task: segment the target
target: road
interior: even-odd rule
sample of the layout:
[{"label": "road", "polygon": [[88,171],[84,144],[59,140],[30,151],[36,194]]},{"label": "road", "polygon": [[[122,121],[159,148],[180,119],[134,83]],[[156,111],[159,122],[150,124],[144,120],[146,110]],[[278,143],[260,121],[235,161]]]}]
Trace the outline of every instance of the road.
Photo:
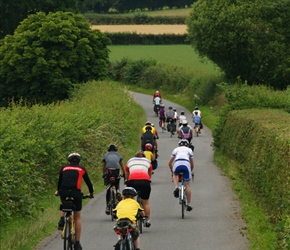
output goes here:
[{"label": "road", "polygon": [[[211,132],[206,126],[202,131],[201,136],[192,138],[195,149],[195,180],[191,182],[192,192],[192,201],[193,211],[185,213],[185,218],[181,220],[181,208],[173,194],[174,186],[171,180],[171,174],[167,164],[172,150],[179,144],[176,136],[171,137],[168,132],[162,133],[158,125],[158,120],[153,111],[152,96],[134,93],[135,100],[146,110],[147,119],[153,123],[158,130],[160,138],[158,142],[159,146],[159,165],[152,178],[152,190],[150,199],[151,209],[151,227],[144,229],[141,235],[141,250],[174,250],[178,249],[189,250],[244,250],[248,249],[249,244],[245,234],[246,223],[241,219],[239,202],[232,191],[230,181],[213,162],[213,150],[211,146],[212,140]],[[84,250],[112,250],[117,238],[113,230],[114,223],[105,213],[105,192],[103,191],[88,203],[83,209],[82,216],[83,228],[81,242]],[[45,239],[36,249],[41,250],[51,250],[62,249],[62,241],[58,230],[52,236]],[[189,111],[178,105],[164,100],[166,108],[170,105],[176,108],[178,113],[183,109],[190,125],[192,125]]]}]

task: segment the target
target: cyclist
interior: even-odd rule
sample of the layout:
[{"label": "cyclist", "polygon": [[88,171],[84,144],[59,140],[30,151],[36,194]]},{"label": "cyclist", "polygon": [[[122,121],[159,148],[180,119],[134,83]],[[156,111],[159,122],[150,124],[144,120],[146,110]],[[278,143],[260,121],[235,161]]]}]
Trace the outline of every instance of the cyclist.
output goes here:
[{"label": "cyclist", "polygon": [[176,108],[173,108],[174,114],[174,122],[176,123],[179,118],[178,115]]},{"label": "cyclist", "polygon": [[156,139],[159,139],[159,136],[157,131],[154,126],[154,124],[149,121],[146,121],[146,122],[142,128],[142,133],[145,133],[146,132],[146,128],[147,126],[151,126],[152,128],[151,132],[156,135]]},{"label": "cyclist", "polygon": [[192,206],[190,205],[191,199],[191,189],[190,187],[191,173],[194,167],[193,154],[192,150],[188,147],[189,143],[186,139],[181,139],[179,142],[179,147],[175,148],[172,152],[171,156],[168,163],[170,169],[173,174],[173,180],[175,187],[173,194],[174,194],[174,197],[178,198],[179,196],[179,188],[178,186],[179,178],[178,176],[181,171],[183,171],[183,175],[185,182],[186,191],[187,205],[187,211],[191,211],[192,210]]},{"label": "cyclist", "polygon": [[[149,143],[148,142],[145,146],[145,150],[144,153],[147,159],[151,162],[153,170],[155,170],[156,169],[158,165],[155,153],[156,152],[152,152],[153,146]],[[154,173],[152,170],[152,174]]]},{"label": "cyclist", "polygon": [[183,120],[187,120],[186,115],[185,117],[185,112],[183,111],[181,111],[179,118],[179,128],[182,124]]},{"label": "cyclist", "polygon": [[166,120],[165,115],[165,105],[163,104],[160,105],[159,116],[159,125],[162,129],[166,130],[166,127],[164,127],[165,125],[165,118]]},{"label": "cyclist", "polygon": [[[74,245],[74,250],[81,250],[82,248],[80,243],[81,229],[81,218],[82,200],[81,185],[82,177],[88,187],[90,194],[90,198],[94,198],[94,189],[89,177],[88,173],[85,168],[79,165],[81,158],[80,154],[75,152],[68,155],[68,160],[69,164],[62,167],[59,174],[59,178],[57,188],[55,195],[60,195],[61,202],[68,197],[73,197],[75,206],[74,216],[75,226],[75,239],[76,241]],[[60,220],[58,224],[58,229],[62,230],[64,226],[64,212],[61,211],[61,216]]]},{"label": "cyclist", "polygon": [[168,122],[169,124],[170,120],[173,120],[174,122],[174,117],[175,113],[171,106],[169,106],[168,108],[168,112],[167,110],[165,117],[166,115],[166,127],[168,127]]},{"label": "cyclist", "polygon": [[[194,111],[193,121],[194,125],[194,129],[196,126],[200,126],[200,130],[202,128],[201,119],[200,115],[199,117],[197,110],[195,113]],[[199,133],[202,133],[200,131],[199,129]]]},{"label": "cyclist", "polygon": [[153,104],[154,102],[154,98],[159,97],[160,98],[160,102],[162,102],[162,98],[160,92],[158,90],[154,93],[153,98]]},{"label": "cyclist", "polygon": [[[121,168],[123,175],[124,173],[124,168],[123,159],[121,155],[117,152],[118,150],[117,146],[113,144],[110,144],[108,148],[108,152],[103,156],[102,163],[102,167],[103,177],[108,178],[108,180],[111,176],[115,177],[116,196],[119,201],[122,200],[122,196],[119,190],[120,184],[120,170]],[[107,189],[106,196],[106,208],[105,213],[109,215],[110,214],[110,210],[108,206],[108,204],[110,200],[110,191],[111,190]]]},{"label": "cyclist", "polygon": [[146,131],[141,136],[141,143],[140,147],[144,152],[145,150],[145,146],[148,142],[149,143],[153,146],[152,151],[153,152],[157,153],[158,150],[157,139],[156,135],[151,132],[152,130],[152,126],[146,126]]},{"label": "cyclist", "polygon": [[[125,187],[122,192],[124,199],[125,200],[120,201],[114,211],[116,213],[117,221],[121,219],[128,219],[131,221],[131,225],[130,225],[132,229],[131,234],[134,241],[135,246],[135,250],[140,250],[140,242],[139,231],[136,225],[136,222],[138,214],[141,214],[141,216],[145,216],[144,211],[144,209],[140,207],[140,204],[136,201],[134,197],[137,196],[137,191],[132,187]],[[117,229],[118,225],[117,223],[113,229]],[[117,244],[114,246],[118,246],[118,242]]]},{"label": "cyclist", "polygon": [[187,120],[183,120],[182,126],[179,128],[178,133],[178,138],[181,139],[187,139],[189,143],[191,142],[193,135],[193,130],[191,126],[189,125],[188,124]]},{"label": "cyclist", "polygon": [[201,121],[202,115],[200,110],[199,110],[198,106],[196,106],[192,113],[191,119],[192,117],[194,119],[195,116],[199,116],[200,118],[200,129],[204,128],[203,127],[203,125]]},{"label": "cyclist", "polygon": [[126,165],[125,170],[125,175],[127,180],[128,180],[126,184],[128,187],[133,187],[138,191],[140,192],[140,195],[146,216],[145,226],[148,227],[152,226],[151,225],[150,218],[150,210],[149,199],[151,191],[151,186],[152,166],[150,162],[146,157],[143,151],[138,151],[133,158],[129,159]]}]

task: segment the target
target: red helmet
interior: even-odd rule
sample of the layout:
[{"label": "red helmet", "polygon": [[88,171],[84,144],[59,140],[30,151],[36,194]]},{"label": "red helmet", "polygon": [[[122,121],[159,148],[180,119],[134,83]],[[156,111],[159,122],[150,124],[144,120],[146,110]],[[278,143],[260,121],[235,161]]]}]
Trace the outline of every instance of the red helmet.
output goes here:
[{"label": "red helmet", "polygon": [[145,145],[145,149],[152,150],[153,147],[152,146],[150,143],[148,143]]}]

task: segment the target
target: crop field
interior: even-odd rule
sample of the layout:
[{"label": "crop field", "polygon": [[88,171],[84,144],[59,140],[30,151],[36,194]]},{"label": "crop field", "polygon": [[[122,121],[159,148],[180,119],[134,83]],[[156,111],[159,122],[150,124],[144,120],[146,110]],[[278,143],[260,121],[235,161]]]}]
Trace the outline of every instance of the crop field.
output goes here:
[{"label": "crop field", "polygon": [[158,63],[167,64],[177,66],[186,67],[196,71],[207,73],[218,73],[218,68],[210,61],[205,59],[201,59],[190,45],[112,45],[107,47],[111,50],[109,57],[111,61],[119,60],[125,57],[134,60],[145,59],[149,59],[151,58],[156,59]]},{"label": "crop field", "polygon": [[92,29],[98,29],[103,32],[108,32],[112,33],[119,32],[126,32],[135,33],[133,32],[144,34],[183,34],[187,33],[187,26],[185,25],[92,25]]}]

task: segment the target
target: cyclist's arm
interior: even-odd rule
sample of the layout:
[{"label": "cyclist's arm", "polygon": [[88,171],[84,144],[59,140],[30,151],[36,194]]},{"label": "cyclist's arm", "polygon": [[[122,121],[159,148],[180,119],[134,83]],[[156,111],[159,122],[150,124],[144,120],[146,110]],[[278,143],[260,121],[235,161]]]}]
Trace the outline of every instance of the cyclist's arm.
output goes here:
[{"label": "cyclist's arm", "polygon": [[102,170],[103,174],[106,173],[106,162],[104,160],[102,163]]},{"label": "cyclist's arm", "polygon": [[193,158],[190,158],[190,162],[191,172],[194,168],[194,162]]},{"label": "cyclist's arm", "polygon": [[122,171],[123,177],[125,174],[125,169],[122,159],[119,163],[120,166]]},{"label": "cyclist's arm", "polygon": [[129,169],[126,165],[125,168],[125,173],[124,171],[125,175],[125,179],[128,180],[129,176]]},{"label": "cyclist's arm", "polygon": [[88,188],[91,195],[95,194],[94,193],[94,189],[90,179],[87,172],[83,175],[83,178]]},{"label": "cyclist's arm", "polygon": [[173,166],[172,162],[173,164],[174,157],[171,156],[169,160],[168,165],[172,173]]}]

